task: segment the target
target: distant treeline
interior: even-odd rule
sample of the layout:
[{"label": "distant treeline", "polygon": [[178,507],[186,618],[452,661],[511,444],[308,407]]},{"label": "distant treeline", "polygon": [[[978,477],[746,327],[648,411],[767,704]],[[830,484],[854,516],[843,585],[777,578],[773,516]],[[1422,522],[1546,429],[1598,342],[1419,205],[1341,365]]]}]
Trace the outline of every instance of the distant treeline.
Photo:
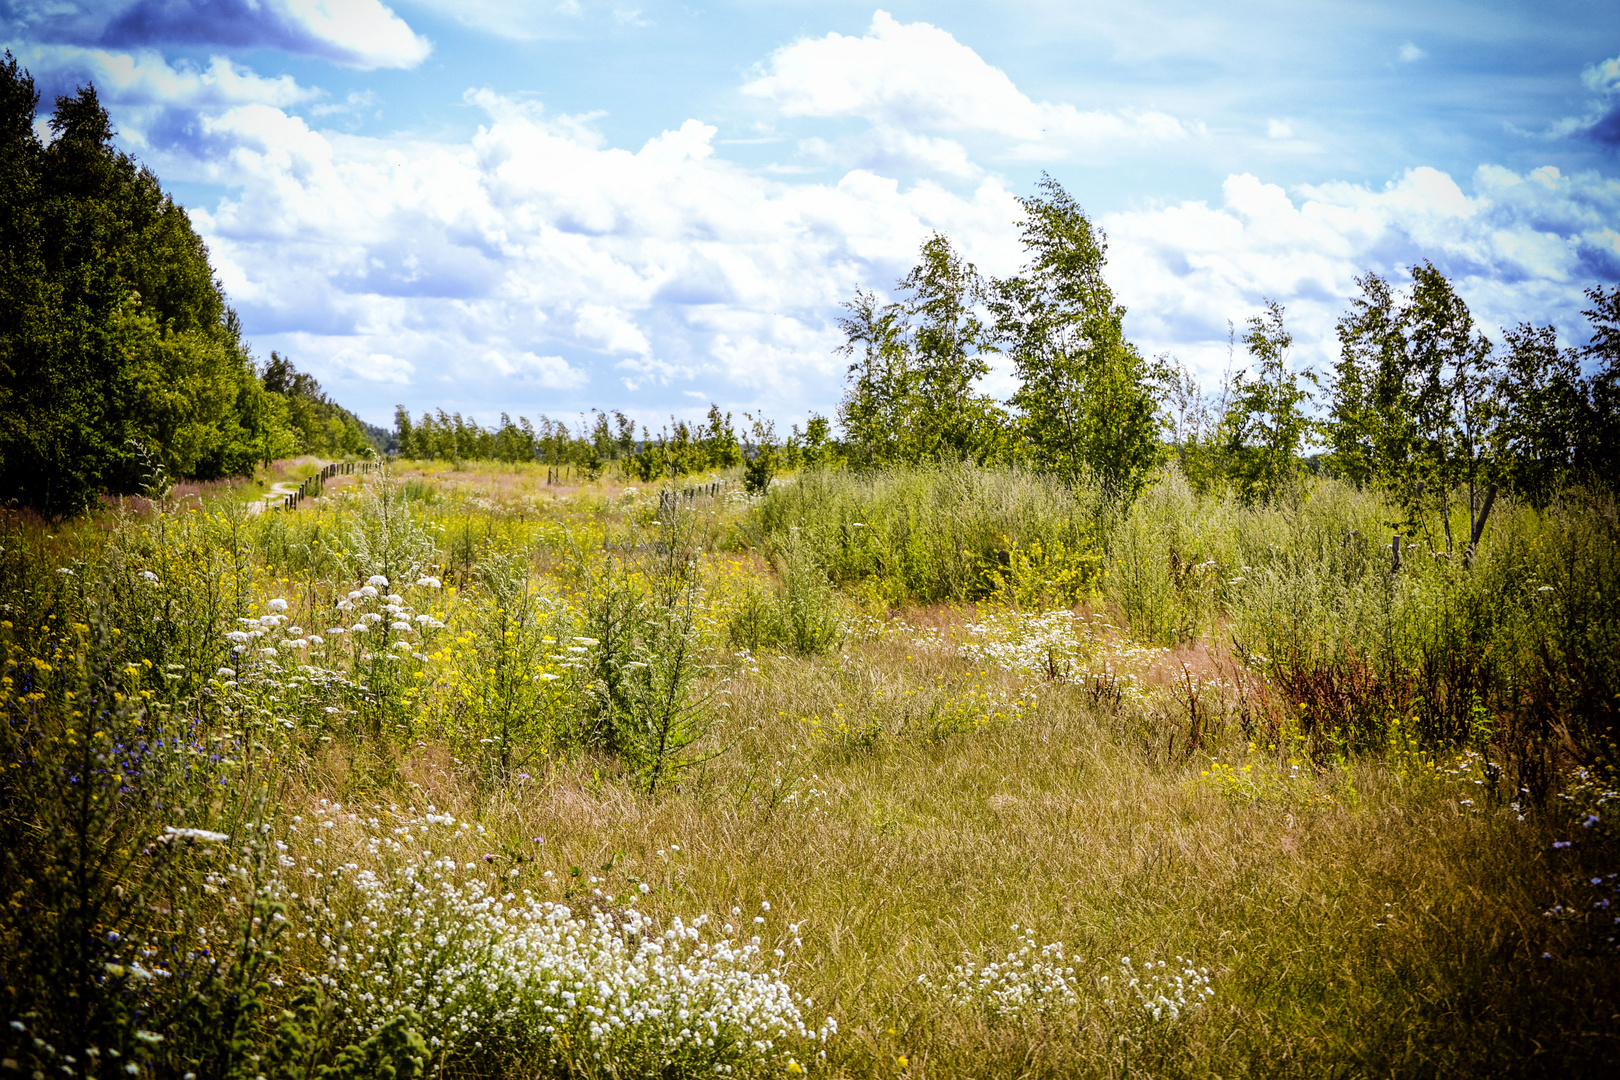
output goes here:
[{"label": "distant treeline", "polygon": [[208,250],[151,171],[112,147],[113,129],[92,85],[57,100],[48,146],[33,128],[39,101],[32,79],[7,52],[0,66],[0,500],[21,503],[53,516],[80,511],[101,494],[148,491],[167,477],[214,478],[251,471],[256,463],[306,452],[336,455],[371,454],[381,433],[327,399],[316,382],[274,353],[262,370],[253,362],[208,259]]},{"label": "distant treeline", "polygon": [[620,411],[583,413],[575,426],[542,415],[536,424],[521,415],[515,423],[503,412],[498,426],[487,428],[442,409],[413,421],[404,406],[396,407],[394,448],[401,457],[422,460],[487,460],[507,462],[535,462],[577,470],[583,477],[594,478],[613,468],[626,477],[647,482],[743,465],[750,486],[762,486],[776,469],[831,463],[838,450],[828,419],[812,414],[803,433],[795,425],[786,440],[779,440],[772,422],[748,416],[749,426],[740,438],[731,415],[711,404],[706,421],[693,424],[675,418],[656,435],[643,426],[638,438],[635,423]]},{"label": "distant treeline", "polygon": [[[1267,500],[1290,488],[1306,471],[1324,471],[1386,491],[1415,520],[1448,509],[1461,492],[1475,514],[1492,484],[1542,506],[1571,483],[1611,486],[1620,474],[1620,287],[1588,289],[1593,336],[1584,347],[1559,349],[1556,328],[1523,323],[1492,341],[1480,332],[1451,282],[1429,262],[1411,267],[1408,285],[1368,272],[1338,327],[1340,357],[1328,373],[1296,369],[1287,360],[1292,341],[1281,305],[1273,303],[1232,336],[1234,367],[1212,393],[1169,357],[1148,358],[1124,336],[1124,315],[1103,275],[1107,240],[1062,187],[1047,177],[1037,196],[1023,200],[1026,265],[1012,278],[986,280],[938,234],[922,244],[920,264],[898,282],[892,303],[864,290],[845,306],[843,352],[851,359],[835,439],[828,419],[817,416],[779,440],[771,423],[750,417],[749,437],[739,440],[729,415],[712,406],[706,423],[673,422],[655,437],[619,413],[596,412],[573,428],[543,417],[537,429],[524,418],[489,429],[442,412],[413,423],[401,407],[399,451],[408,457],[537,460],[597,474],[611,465],[642,481],[746,463],[749,486],[762,487],[776,468],[813,464],[863,468],[959,461],[1023,467],[1092,485],[1128,502],[1171,459],[1200,491],[1227,491],[1247,502]],[[996,353],[1010,357],[1020,388],[1000,402],[979,388]]]}]

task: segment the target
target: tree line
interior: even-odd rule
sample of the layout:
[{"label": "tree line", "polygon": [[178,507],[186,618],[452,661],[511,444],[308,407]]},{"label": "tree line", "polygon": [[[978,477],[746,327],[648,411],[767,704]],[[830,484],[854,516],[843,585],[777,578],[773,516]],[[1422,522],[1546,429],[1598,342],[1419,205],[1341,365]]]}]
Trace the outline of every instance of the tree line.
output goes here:
[{"label": "tree line", "polygon": [[[1284,308],[1272,301],[1234,337],[1250,358],[1209,393],[1171,357],[1146,358],[1123,334],[1124,311],[1104,279],[1106,238],[1057,182],[1047,177],[1034,197],[1023,199],[1024,268],[1007,279],[985,279],[938,234],[923,243],[919,264],[898,282],[892,302],[864,290],[846,305],[844,353],[851,359],[840,415],[845,460],[868,467],[952,460],[1024,465],[1073,480],[1086,478],[1119,498],[1133,497],[1170,458],[1200,490],[1222,489],[1250,502],[1275,497],[1310,468],[1384,490],[1416,520],[1464,492],[1475,513],[1488,485],[1499,485],[1540,506],[1570,483],[1612,485],[1620,461],[1620,287],[1587,289],[1594,334],[1585,346],[1560,348],[1555,326],[1521,323],[1493,341],[1480,331],[1451,281],[1428,261],[1411,267],[1407,285],[1371,272],[1358,279],[1359,292],[1338,324],[1339,358],[1326,373],[1291,367]],[[995,353],[1010,357],[1019,388],[1003,403],[978,389]]]},{"label": "tree line", "polygon": [[[754,418],[742,440],[716,406],[698,425],[675,420],[655,437],[620,413],[596,412],[574,428],[543,418],[539,430],[523,420],[486,431],[455,416],[424,417],[415,425],[399,410],[400,452],[413,457],[477,457],[573,464],[592,477],[613,466],[642,481],[743,464],[750,487],[762,487],[776,469],[812,465],[864,468],[960,461],[1022,467],[1090,483],[1127,502],[1170,460],[1201,491],[1223,490],[1248,503],[1276,498],[1312,470],[1384,490],[1414,523],[1439,512],[1449,549],[1451,501],[1464,497],[1472,519],[1492,485],[1542,507],[1569,484],[1612,485],[1620,460],[1620,287],[1588,289],[1593,337],[1582,347],[1560,347],[1555,326],[1520,323],[1493,341],[1480,330],[1452,282],[1429,261],[1409,267],[1409,283],[1368,272],[1338,325],[1339,359],[1323,373],[1290,365],[1291,338],[1282,305],[1272,302],[1232,335],[1233,365],[1213,392],[1170,357],[1147,358],[1124,333],[1124,314],[1105,278],[1107,239],[1060,184],[1048,177],[1022,205],[1025,265],[1009,279],[986,279],[939,234],[922,243],[918,264],[896,283],[892,301],[861,289],[840,318],[848,367],[835,440],[829,420],[818,415],[780,440],[772,423]],[[1010,358],[1018,387],[1005,402],[984,393],[982,382],[997,354]],[[1239,344],[1249,363],[1237,366]]]},{"label": "tree line", "polygon": [[774,422],[745,414],[748,425],[740,435],[733,417],[712,404],[705,420],[693,423],[673,417],[656,435],[643,425],[638,436],[636,423],[620,411],[583,413],[574,425],[542,415],[537,423],[501,413],[499,425],[487,427],[442,408],[413,420],[404,405],[396,407],[393,448],[400,457],[418,460],[532,462],[563,468],[590,480],[614,470],[624,477],[645,482],[743,466],[745,483],[752,489],[762,489],[777,469],[833,463],[837,449],[828,419],[812,413],[802,433],[795,424],[786,440],[778,439]]},{"label": "tree line", "polygon": [[33,127],[40,100],[31,77],[8,51],[0,63],[0,499],[56,516],[81,511],[100,495],[144,492],[164,477],[216,478],[250,471],[256,463],[306,452],[354,456],[371,452],[380,433],[328,399],[316,381],[276,354],[261,368],[250,355],[239,324],[210,265],[206,246],[152,172],[112,146],[113,127],[91,84],[56,100],[47,143]]}]

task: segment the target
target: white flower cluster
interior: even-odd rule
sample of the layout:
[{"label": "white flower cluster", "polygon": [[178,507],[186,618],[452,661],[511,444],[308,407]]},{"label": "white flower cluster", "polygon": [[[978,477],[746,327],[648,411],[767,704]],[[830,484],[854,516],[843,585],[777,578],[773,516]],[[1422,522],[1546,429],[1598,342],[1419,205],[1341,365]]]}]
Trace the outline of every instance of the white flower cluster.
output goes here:
[{"label": "white flower cluster", "polygon": [[[393,650],[385,655],[408,654],[419,661],[426,661],[426,656],[413,645],[412,635],[424,630],[443,629],[446,624],[429,613],[416,613],[400,594],[385,594],[380,590],[388,588],[389,582],[384,575],[372,575],[365,584],[337,602],[336,608],[343,618],[355,620],[351,626],[333,626],[325,633],[335,639],[349,634],[361,659],[370,659],[371,654],[363,644],[373,640],[366,635],[382,634],[375,643],[381,649],[389,633],[398,635],[386,648]],[[441,584],[438,578],[424,576],[415,582],[418,587],[437,589]]]},{"label": "white flower cluster", "polygon": [[[948,1001],[957,1007],[982,1006],[992,1015],[1008,1016],[1076,1005],[1079,1001],[1075,968],[1066,962],[1062,942],[1037,946],[1033,930],[1025,929],[1015,949],[1007,953],[1003,960],[979,964],[971,961],[955,966],[943,990]],[[919,978],[919,984],[930,985],[926,975]]]},{"label": "white flower cluster", "polygon": [[[1156,1022],[1178,1020],[1183,1013],[1197,1008],[1213,994],[1208,969],[1194,967],[1180,956],[1176,956],[1176,968],[1171,970],[1163,959],[1156,964],[1149,960],[1139,972],[1128,957],[1121,957],[1118,987],[1127,995],[1126,1002],[1138,1008],[1144,1018]],[[1110,981],[1105,975],[1100,981],[1107,985]]]},{"label": "white flower cluster", "polygon": [[483,831],[430,811],[426,816],[398,819],[389,826],[341,813],[324,814],[318,839],[331,846],[336,825],[354,833],[344,847],[365,851],[362,860],[329,865],[318,859],[283,859],[281,873],[295,937],[317,945],[325,968],[317,975],[350,1023],[371,1033],[408,1008],[421,1017],[423,1035],[440,1054],[471,1045],[501,1046],[538,1063],[570,1072],[595,1073],[610,1063],[617,1074],[661,1075],[668,1071],[728,1074],[792,1061],[791,1047],[825,1039],[837,1031],[831,1017],[819,1031],[808,1030],[781,968],[766,969],[758,936],[743,942],[705,935],[706,917],[688,923],[674,917],[665,928],[630,905],[579,914],[565,904],[507,890],[491,856],[466,864],[433,850],[474,842]]},{"label": "white flower cluster", "polygon": [[[324,639],[318,635],[306,634],[300,627],[290,624],[288,616],[284,614],[288,607],[287,600],[275,597],[266,604],[270,610],[265,614],[255,617],[243,617],[236,620],[240,628],[226,633],[225,637],[232,645],[239,667],[243,666],[242,661],[250,655],[259,657],[264,666],[274,670],[278,656],[290,651],[299,652],[324,645]],[[236,668],[221,668],[217,674],[222,678],[231,679],[236,676]]]},{"label": "white flower cluster", "polygon": [[[943,987],[936,987],[925,973],[917,983],[942,994],[955,1007],[978,1007],[997,1017],[1029,1016],[1058,1008],[1073,1008],[1080,1003],[1083,986],[1074,966],[1066,959],[1062,942],[1038,946],[1033,930],[1024,928],[1016,945],[1002,960],[979,963],[970,960],[955,966]],[[1104,999],[1117,1003],[1122,990],[1125,1004],[1142,1019],[1156,1023],[1175,1020],[1213,995],[1208,969],[1196,968],[1178,956],[1174,971],[1163,961],[1147,963],[1139,973],[1128,957],[1122,957],[1118,982],[1103,974],[1096,983]]]},{"label": "white flower cluster", "polygon": [[1115,680],[1126,697],[1140,698],[1144,695],[1142,675],[1168,653],[1165,649],[1131,643],[1127,637],[1099,614],[1090,618],[1066,609],[1043,612],[1012,612],[990,615],[961,627],[966,637],[958,644],[960,655],[974,663],[991,663],[1025,676],[1057,676],[1084,683],[1099,676]]}]

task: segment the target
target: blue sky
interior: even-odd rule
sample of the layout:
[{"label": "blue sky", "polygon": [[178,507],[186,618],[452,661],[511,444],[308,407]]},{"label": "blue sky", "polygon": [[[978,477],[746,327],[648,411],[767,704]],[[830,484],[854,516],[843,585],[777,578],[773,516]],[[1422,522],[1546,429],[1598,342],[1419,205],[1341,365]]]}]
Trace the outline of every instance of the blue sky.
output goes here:
[{"label": "blue sky", "polygon": [[620,408],[651,424],[718,404],[791,420],[835,409],[843,381],[835,319],[858,287],[889,287],[933,230],[947,234],[988,274],[1017,268],[1017,202],[1046,171],[1063,183],[1110,235],[1110,280],[1129,310],[1127,330],[1147,353],[1175,355],[1212,384],[1229,364],[1227,331],[1274,298],[1287,305],[1298,366],[1331,361],[1334,324],[1362,272],[1395,273],[1426,257],[1454,277],[1487,334],[1521,320],[1556,323],[1569,342],[1585,341],[1582,288],[1620,280],[1620,10],[1613,3],[1103,4],[508,2],[504,0],[0,0],[0,37],[32,72],[46,100],[94,79],[127,147],[150,165],[191,212],[259,356],[280,349],[368,420],[387,422],[394,406],[565,417],[591,407]]}]

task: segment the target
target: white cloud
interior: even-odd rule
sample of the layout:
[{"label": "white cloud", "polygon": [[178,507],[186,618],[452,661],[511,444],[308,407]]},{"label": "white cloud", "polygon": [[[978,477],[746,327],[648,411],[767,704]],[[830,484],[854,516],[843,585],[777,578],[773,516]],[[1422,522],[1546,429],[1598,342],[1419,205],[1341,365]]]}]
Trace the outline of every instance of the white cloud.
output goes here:
[{"label": "white cloud", "polygon": [[[834,184],[780,183],[714,156],[715,128],[692,120],[631,150],[610,147],[588,123],[483,91],[468,96],[489,119],[467,142],[369,138],[319,130],[273,106],[241,105],[204,118],[209,137],[229,149],[206,162],[209,177],[233,190],[232,197],[192,214],[258,349],[282,348],[375,418],[386,418],[393,404],[377,394],[379,380],[410,387],[402,396],[419,406],[441,402],[471,412],[565,410],[596,404],[631,405],[656,420],[665,399],[698,385],[724,387],[737,407],[759,406],[786,418],[837,402],[841,372],[834,318],[857,287],[889,284],[910,265],[922,240],[937,228],[990,269],[1005,273],[1015,265],[1015,199],[997,180],[984,180],[964,196],[925,182],[906,188],[871,171],[852,170]],[[642,403],[625,402],[621,384],[638,388]]]},{"label": "white cloud", "polygon": [[1605,94],[1620,92],[1620,55],[1587,67],[1582,74],[1584,84],[1594,92]]},{"label": "white cloud", "polygon": [[328,359],[328,369],[336,371],[367,382],[400,385],[408,385],[415,368],[410,362],[384,353],[361,354],[351,350],[342,350]]},{"label": "white cloud", "polygon": [[348,56],[352,65],[364,68],[408,68],[416,66],[431,53],[431,43],[417,34],[387,6],[377,0],[269,0],[267,7],[280,7],[289,21],[314,39]]},{"label": "white cloud", "polygon": [[1412,42],[1406,42],[1399,47],[1398,58],[1403,62],[1414,62],[1427,57],[1427,52]]},{"label": "white cloud", "polygon": [[860,117],[883,129],[916,133],[929,130],[990,136],[1010,144],[1016,158],[1049,158],[1106,145],[1154,144],[1186,138],[1199,129],[1159,111],[1117,112],[1082,110],[1068,103],[1035,102],[1020,91],[1005,72],[989,64],[947,32],[924,22],[902,24],[881,9],[876,13],[866,36],[852,37],[833,33],[818,39],[805,38],[776,50],[765,69],[743,87],[744,93],[771,102],[787,117]]},{"label": "white cloud", "polygon": [[1468,195],[1452,178],[1431,168],[1417,168],[1379,189],[1344,182],[1301,187],[1293,194],[1246,174],[1227,178],[1220,207],[1198,201],[1109,215],[1102,220],[1110,236],[1110,279],[1130,312],[1128,328],[1145,350],[1175,353],[1212,382],[1226,366],[1226,322],[1241,324],[1268,298],[1284,302],[1296,340],[1295,359],[1324,369],[1336,353],[1333,326],[1356,290],[1355,278],[1369,270],[1399,277],[1406,267],[1428,258],[1454,279],[1484,332],[1523,320],[1556,321],[1565,332],[1577,330],[1580,288],[1620,271],[1620,183],[1590,174],[1572,179],[1549,167],[1521,175],[1494,166],[1477,171]]},{"label": "white cloud", "polygon": [[528,351],[510,355],[491,349],[483,356],[484,361],[505,377],[525,382],[532,382],[554,389],[574,389],[586,385],[590,379],[587,373],[571,366],[560,356],[540,356]]},{"label": "white cloud", "polygon": [[34,70],[64,71],[90,79],[104,100],[194,109],[252,103],[284,108],[319,97],[319,90],[299,86],[291,75],[266,78],[222,56],[213,56],[205,68],[180,59],[172,65],[154,50],[125,53],[67,45],[9,45],[15,55]]},{"label": "white cloud", "polygon": [[1266,132],[1268,138],[1278,140],[1291,138],[1294,134],[1292,126],[1286,121],[1275,118],[1268,120]]},{"label": "white cloud", "polygon": [[[922,238],[943,231],[989,274],[1017,267],[1016,200],[994,176],[981,176],[965,194],[927,181],[907,186],[873,169],[850,169],[835,182],[783,182],[715,155],[715,128],[692,119],[632,150],[610,146],[588,122],[483,91],[467,95],[488,121],[465,142],[371,138],[321,131],[271,105],[240,104],[207,118],[208,134],[230,148],[208,164],[233,197],[193,215],[259,349],[283,348],[372,418],[387,419],[386,384],[416,408],[440,404],[474,414],[560,412],[609,403],[654,426],[690,392],[713,392],[727,409],[758,408],[787,419],[836,404],[843,376],[835,319],[858,287],[888,287],[912,262]],[[1240,323],[1270,297],[1286,303],[1300,361],[1321,366],[1332,358],[1334,324],[1364,271],[1394,272],[1429,257],[1455,278],[1486,328],[1528,317],[1571,323],[1582,284],[1620,272],[1620,184],[1595,177],[1482,168],[1465,188],[1436,169],[1416,168],[1381,188],[1336,182],[1287,190],[1246,174],[1228,177],[1218,206],[1195,200],[1107,215],[1111,281],[1130,310],[1128,330],[1149,353],[1168,349],[1213,378],[1224,367],[1227,320]]]}]

